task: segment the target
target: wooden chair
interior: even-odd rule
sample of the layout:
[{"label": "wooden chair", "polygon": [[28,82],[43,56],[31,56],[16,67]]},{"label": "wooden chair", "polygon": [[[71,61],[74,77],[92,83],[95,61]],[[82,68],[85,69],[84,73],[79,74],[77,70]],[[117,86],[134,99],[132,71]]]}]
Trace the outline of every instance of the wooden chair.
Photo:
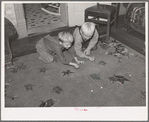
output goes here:
[{"label": "wooden chair", "polygon": [[109,42],[110,40],[110,32],[111,26],[110,26],[114,21],[114,25],[115,29],[117,28],[117,24],[119,9],[120,4],[118,3],[114,3],[111,5],[105,5],[97,3],[97,5],[90,7],[85,10],[85,22],[92,22],[96,24],[97,24],[97,28],[98,30],[100,29],[99,24],[105,24],[107,25],[106,36],[106,41]]}]

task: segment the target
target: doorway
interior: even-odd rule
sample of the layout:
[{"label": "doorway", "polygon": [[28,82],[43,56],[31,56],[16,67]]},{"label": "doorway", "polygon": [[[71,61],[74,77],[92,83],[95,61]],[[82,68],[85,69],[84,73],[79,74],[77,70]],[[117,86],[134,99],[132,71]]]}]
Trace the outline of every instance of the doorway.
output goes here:
[{"label": "doorway", "polygon": [[[68,26],[68,17],[67,3],[59,3],[59,6],[53,6],[56,4],[50,3],[45,3],[44,5],[41,3],[24,3],[23,6],[25,17],[27,28],[28,35],[32,34],[36,34],[45,32],[49,32],[59,28]],[[45,5],[47,6],[45,9]],[[46,8],[46,12],[45,10]],[[58,12],[60,13],[57,13]]]}]

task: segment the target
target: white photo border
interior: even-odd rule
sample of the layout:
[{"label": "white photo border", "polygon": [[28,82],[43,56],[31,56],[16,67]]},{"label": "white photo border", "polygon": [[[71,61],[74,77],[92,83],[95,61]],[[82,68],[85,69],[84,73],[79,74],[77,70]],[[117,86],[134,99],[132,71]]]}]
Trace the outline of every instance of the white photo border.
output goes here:
[{"label": "white photo border", "polygon": [[[36,121],[43,120],[41,121],[48,120],[85,120],[90,121],[88,120],[94,121],[101,120],[105,120],[109,121],[114,120],[122,120],[137,121],[139,120],[144,121],[148,119],[148,92],[146,92],[146,106],[144,107],[79,107],[80,111],[76,111],[76,107],[63,107],[57,108],[59,107],[41,108],[5,108],[4,105],[4,96],[5,68],[5,64],[4,62],[5,58],[5,54],[4,49],[5,51],[4,42],[4,4],[7,3],[38,3],[36,2],[42,3],[38,1],[2,1],[1,4],[1,54],[1,102],[1,120],[9,121],[28,120],[32,121],[32,120]],[[148,91],[148,3],[149,2],[143,1],[146,2],[146,21],[145,19],[146,25],[146,43],[145,41],[146,49],[146,91]],[[52,2],[67,3],[71,1],[49,1]],[[84,1],[74,1],[73,3],[83,2],[84,4]],[[93,4],[93,1],[89,1],[85,1],[85,3],[92,2]],[[118,2],[122,3],[122,1],[111,1],[114,2]],[[103,2],[112,2],[110,1],[100,1]],[[87,109],[87,111],[82,111],[80,110],[85,110],[83,109]],[[140,2],[144,2],[142,1],[136,1],[137,3]],[[128,1],[124,1],[125,3],[130,2]],[[44,2],[50,2],[48,1],[41,1]],[[96,1],[94,1],[94,2],[98,2]]]}]

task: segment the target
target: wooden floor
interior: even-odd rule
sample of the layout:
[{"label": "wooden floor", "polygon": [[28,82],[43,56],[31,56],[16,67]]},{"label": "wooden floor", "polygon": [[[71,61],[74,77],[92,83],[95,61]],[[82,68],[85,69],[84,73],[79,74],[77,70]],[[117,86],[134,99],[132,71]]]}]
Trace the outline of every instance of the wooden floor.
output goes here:
[{"label": "wooden floor", "polygon": [[[124,16],[120,16],[119,18],[117,30],[115,32],[112,26],[111,31],[111,36],[119,41],[133,49],[142,54],[145,55],[145,37],[142,35],[136,32],[131,30],[127,31],[126,30],[124,23]],[[31,35],[28,37],[22,39],[16,40],[11,43],[11,47],[13,54],[13,58],[14,58],[25,55],[29,54],[37,52],[36,51],[35,46],[38,40],[39,40],[44,36],[47,34],[50,34],[51,36],[55,36],[61,31],[66,31],[71,29],[73,28],[68,27],[64,27],[60,29],[49,33],[44,33],[36,35]],[[100,28],[100,34],[104,34],[106,31],[106,27],[104,26]]]}]

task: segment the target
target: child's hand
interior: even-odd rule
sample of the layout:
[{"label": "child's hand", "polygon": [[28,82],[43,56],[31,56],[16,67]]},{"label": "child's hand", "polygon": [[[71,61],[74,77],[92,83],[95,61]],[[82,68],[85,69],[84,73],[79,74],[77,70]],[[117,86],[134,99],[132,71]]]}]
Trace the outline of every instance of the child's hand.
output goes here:
[{"label": "child's hand", "polygon": [[95,59],[95,57],[93,55],[92,57],[84,55],[86,56],[84,57],[90,60],[90,61],[94,61]]},{"label": "child's hand", "polygon": [[74,67],[78,69],[79,67],[79,65],[78,64],[74,64]]},{"label": "child's hand", "polygon": [[83,64],[84,62],[85,61],[80,61],[76,58],[78,57],[74,57],[74,58],[78,65],[79,64]]},{"label": "child's hand", "polygon": [[91,61],[94,61],[95,59],[95,57],[93,56],[91,57],[89,57],[90,62]]},{"label": "child's hand", "polygon": [[84,64],[84,61],[77,61],[78,64]]},{"label": "child's hand", "polygon": [[79,65],[75,63],[69,62],[69,65],[76,67],[74,68],[79,68]]},{"label": "child's hand", "polygon": [[84,52],[85,55],[90,55],[90,50],[88,49],[87,48]]}]

